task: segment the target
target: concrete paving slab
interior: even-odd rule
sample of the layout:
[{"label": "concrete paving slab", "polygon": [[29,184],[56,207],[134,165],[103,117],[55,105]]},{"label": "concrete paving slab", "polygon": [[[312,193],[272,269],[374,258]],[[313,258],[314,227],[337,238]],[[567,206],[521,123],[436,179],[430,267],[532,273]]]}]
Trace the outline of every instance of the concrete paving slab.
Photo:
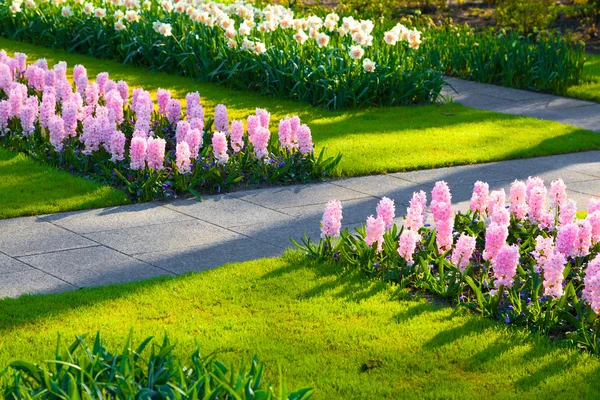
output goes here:
[{"label": "concrete paving slab", "polygon": [[569,190],[589,195],[589,196],[600,197],[600,180],[593,181],[581,182],[573,183],[566,186]]},{"label": "concrete paving slab", "polygon": [[205,197],[202,202],[197,199],[185,199],[172,202],[165,206],[177,212],[223,227],[255,224],[267,220],[282,220],[289,219],[289,215],[242,200],[225,195]]},{"label": "concrete paving slab", "polygon": [[292,207],[316,204],[326,204],[330,199],[344,200],[361,199],[369,196],[365,194],[347,189],[330,183],[299,185],[264,189],[231,193],[230,196],[269,208],[275,210]]},{"label": "concrete paving slab", "polygon": [[137,258],[162,269],[167,270],[177,275],[192,272],[205,270],[215,268],[227,263],[241,262],[254,259],[279,256],[283,253],[284,249],[273,245],[247,237],[242,237],[235,239],[198,248],[197,247],[174,250],[169,252],[156,252],[140,254],[136,256]]},{"label": "concrete paving slab", "polygon": [[97,246],[63,251],[47,254],[21,257],[20,259],[38,269],[61,279],[78,288],[136,281],[163,275],[173,275],[169,272],[102,246]]},{"label": "concrete paving slab", "polygon": [[[406,180],[398,178],[395,173],[390,175],[381,175],[357,177],[332,181],[329,183],[338,186],[371,196],[379,198],[385,197],[394,198],[406,198],[408,193],[413,193],[415,184]],[[407,204],[406,200],[403,204]]]},{"label": "concrete paving slab", "polygon": [[109,231],[86,234],[86,236],[98,243],[129,255],[133,255],[161,250],[166,251],[189,247],[202,246],[226,240],[230,240],[238,236],[234,232],[198,220],[192,220],[179,222]]},{"label": "concrete paving slab", "polygon": [[499,169],[488,168],[487,164],[473,165],[463,166],[406,172],[394,173],[393,176],[423,185],[429,185],[441,180],[446,181],[450,186],[467,184],[471,185],[480,180],[489,182],[502,181],[513,178],[512,176]]},{"label": "concrete paving slab", "polygon": [[0,275],[0,298],[9,297],[17,297],[26,294],[48,294],[76,290],[76,287],[58,279],[50,275],[36,269],[30,268],[31,269]]},{"label": "concrete paving slab", "polygon": [[[0,253],[0,275],[4,274],[17,272],[24,271],[31,269],[30,267],[14,258],[8,256],[4,254]],[[0,277],[0,287],[2,283],[2,279]]]},{"label": "concrete paving slab", "polygon": [[[376,214],[376,207],[380,200],[379,198],[366,198],[368,199],[342,201],[343,224],[348,224],[364,222],[368,216]],[[285,209],[281,210],[295,217],[295,222],[302,226],[309,224],[318,225],[323,215],[325,208],[325,204],[319,204]],[[407,197],[398,197],[389,195],[389,197],[394,200],[397,211],[404,210],[408,202]]]},{"label": "concrete paving slab", "polygon": [[95,245],[95,243],[85,238],[44,221],[36,217],[26,217],[22,218],[9,219],[0,221],[0,232],[7,232],[0,235],[0,251],[10,256],[14,257],[34,254],[38,254],[90,246]]},{"label": "concrete paving slab", "polygon": [[191,220],[191,217],[176,212],[157,203],[144,203],[123,206],[65,213],[49,215],[42,217],[43,220],[49,221],[56,225],[78,233],[87,233],[161,224],[178,221]]}]

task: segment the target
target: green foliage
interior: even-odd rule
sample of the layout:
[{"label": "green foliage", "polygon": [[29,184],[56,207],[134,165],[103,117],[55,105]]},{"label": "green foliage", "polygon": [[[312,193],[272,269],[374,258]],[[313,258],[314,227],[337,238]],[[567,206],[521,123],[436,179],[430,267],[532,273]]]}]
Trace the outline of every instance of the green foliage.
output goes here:
[{"label": "green foliage", "polygon": [[278,397],[270,384],[263,384],[263,365],[254,357],[249,367],[243,360],[239,368],[229,367],[216,360],[214,356],[202,357],[198,348],[191,354],[191,363],[187,366],[173,354],[174,346],[166,334],[160,345],[153,344],[148,352],[147,347],[151,345],[152,337],[147,338],[134,348],[131,332],[121,351],[116,354],[107,349],[98,332],[91,347],[80,335],[69,347],[64,348],[59,337],[54,359],[46,361],[42,366],[26,361],[14,361],[0,375],[0,393],[3,399],[54,399],[58,400],[87,399],[191,399],[204,399],[269,400],[274,399],[307,400],[312,396],[312,390],[304,389],[288,393],[283,384]]},{"label": "green foliage", "polygon": [[541,30],[547,28],[556,18],[558,12],[558,8],[555,0],[529,0],[525,1],[519,0],[499,0],[495,9],[495,16],[499,25],[506,27],[515,27],[519,32],[526,33],[530,33],[536,30]]}]

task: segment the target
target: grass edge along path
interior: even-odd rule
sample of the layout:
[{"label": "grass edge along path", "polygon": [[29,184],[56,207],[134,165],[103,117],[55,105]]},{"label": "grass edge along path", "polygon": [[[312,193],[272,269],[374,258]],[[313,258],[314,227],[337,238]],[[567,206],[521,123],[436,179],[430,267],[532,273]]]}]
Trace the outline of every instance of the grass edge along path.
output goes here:
[{"label": "grass edge along path", "polygon": [[32,159],[24,154],[11,151],[0,147],[0,219],[22,216],[35,215],[75,210],[121,205],[129,203],[129,199],[125,193],[112,187],[79,177]]},{"label": "grass edge along path", "polygon": [[357,271],[342,272],[339,266],[309,262],[301,253],[288,251],[283,257],[222,266],[216,269],[174,278],[160,278],[147,281],[88,289],[54,295],[38,295],[0,300],[0,367],[15,359],[40,362],[54,351],[58,333],[67,343],[77,334],[101,332],[109,348],[119,346],[131,327],[136,341],[151,334],[159,338],[166,332],[177,345],[176,351],[185,356],[197,343],[205,355],[215,351],[224,363],[236,363],[255,354],[266,364],[267,380],[276,382],[279,365],[290,387],[313,387],[316,399],[349,398],[465,398],[482,397],[509,398],[596,398],[600,392],[600,360],[583,352],[558,346],[544,337],[424,300],[388,284],[370,279]]},{"label": "grass edge along path", "polygon": [[566,95],[570,97],[591,101],[600,102],[600,55],[596,54],[586,54],[587,61],[584,65],[583,80],[585,81],[581,85],[572,86],[568,89]]},{"label": "grass edge along path", "polygon": [[182,99],[189,91],[199,91],[206,111],[212,116],[215,104],[222,103],[228,106],[230,119],[246,118],[256,107],[265,108],[272,113],[272,132],[276,131],[277,120],[286,116],[298,114],[311,128],[317,149],[325,145],[331,154],[343,153],[339,174],[344,176],[363,175],[494,161],[506,159],[531,157],[596,149],[600,149],[600,136],[589,131],[558,123],[471,109],[455,104],[384,108],[333,112],[311,107],[298,102],[286,101],[228,89],[212,83],[196,82],[192,79],[144,70],[136,67],[46,48],[0,38],[0,47],[11,53],[15,51],[26,52],[31,60],[46,58],[51,65],[61,60],[67,61],[71,69],[76,63],[84,64],[90,77],[107,70],[114,80],[125,79],[132,88],[140,86],[154,94],[159,87],[172,90],[175,97]]}]

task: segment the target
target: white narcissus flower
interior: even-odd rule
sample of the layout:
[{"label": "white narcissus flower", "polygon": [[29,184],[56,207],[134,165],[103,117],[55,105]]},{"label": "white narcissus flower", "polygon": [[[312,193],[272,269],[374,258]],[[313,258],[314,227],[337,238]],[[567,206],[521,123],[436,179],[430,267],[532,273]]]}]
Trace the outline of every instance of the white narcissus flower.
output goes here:
[{"label": "white narcissus flower", "polygon": [[89,2],[85,4],[83,8],[83,12],[90,15],[94,13],[95,7]]},{"label": "white narcissus flower", "polygon": [[120,31],[126,29],[126,27],[121,19],[120,19],[116,21],[114,26],[117,31]]},{"label": "white narcissus flower", "polygon": [[317,45],[320,47],[324,47],[328,45],[330,38],[327,34],[323,33],[319,33],[316,38]]},{"label": "white narcissus flower", "polygon": [[266,48],[265,44],[260,42],[256,42],[254,46],[254,49],[255,53],[260,54],[266,52]]},{"label": "white narcissus flower", "polygon": [[349,56],[353,59],[357,60],[361,59],[364,55],[364,50],[361,46],[355,45],[356,46],[351,46],[349,52]]},{"label": "white narcissus flower", "polygon": [[63,6],[61,10],[61,15],[64,17],[69,17],[73,15],[72,11],[69,6]]},{"label": "white narcissus flower", "polygon": [[11,12],[15,14],[21,12],[21,3],[17,2],[14,2],[10,7]]},{"label": "white narcissus flower", "polygon": [[374,62],[368,58],[365,58],[363,61],[363,68],[365,72],[374,72],[376,68],[376,66],[375,62]]},{"label": "white narcissus flower", "polygon": [[294,39],[300,44],[304,44],[308,38],[308,37],[304,31],[302,30],[298,30],[296,34],[294,35]]},{"label": "white narcissus flower", "polygon": [[172,26],[169,24],[163,23],[162,22],[158,28],[158,32],[164,36],[171,36],[172,34]]},{"label": "white narcissus flower", "polygon": [[106,15],[106,9],[102,8],[97,8],[94,12],[95,17],[100,18],[104,18]]},{"label": "white narcissus flower", "polygon": [[33,1],[35,0],[26,0],[25,3],[26,7],[32,9],[30,8],[35,8],[36,6],[35,2]]},{"label": "white narcissus flower", "polygon": [[251,41],[246,38],[244,38],[241,48],[243,49],[241,50],[249,50],[253,48],[254,46],[254,42]]},{"label": "white narcissus flower", "polygon": [[386,44],[391,45],[395,45],[399,39],[398,35],[394,32],[393,31],[389,31],[384,33],[384,40]]}]

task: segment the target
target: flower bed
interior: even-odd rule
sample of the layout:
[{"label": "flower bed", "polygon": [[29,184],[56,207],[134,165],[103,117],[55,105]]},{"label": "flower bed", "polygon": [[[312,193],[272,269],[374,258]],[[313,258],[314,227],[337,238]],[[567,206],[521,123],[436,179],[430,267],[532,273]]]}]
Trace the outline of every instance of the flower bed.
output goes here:
[{"label": "flower bed", "polygon": [[[564,93],[567,87],[580,81],[584,60],[583,46],[573,48],[571,42],[556,35],[522,37],[517,34],[488,32],[476,33],[466,26],[435,27],[424,20],[408,18],[397,24],[382,19],[377,22],[336,14],[299,16],[283,6],[268,6],[261,9],[239,2],[228,5],[213,2],[116,0],[109,2],[70,0],[58,2],[13,0],[0,7],[0,35],[51,47],[60,46],[69,50],[122,61],[210,81],[221,82],[231,87],[284,98],[292,98],[332,109],[377,105],[387,106],[435,102],[444,83],[442,73],[514,87]],[[413,28],[422,25],[422,31]]]},{"label": "flower bed", "polygon": [[138,88],[133,90],[131,97],[128,84],[124,81],[114,82],[107,73],[100,73],[94,83],[88,79],[85,67],[77,64],[73,71],[74,86],[66,79],[67,65],[62,62],[49,69],[44,59],[27,66],[26,54],[16,53],[14,59],[0,52],[0,143],[44,161],[81,174],[90,175],[127,190],[134,199],[144,200],[166,198],[188,190],[198,196],[198,190],[220,190],[232,185],[267,181],[277,183],[300,182],[317,179],[328,174],[336,167],[341,157],[326,158],[314,154],[310,128],[296,116],[279,121],[279,138],[270,136],[270,114],[262,108],[247,118],[247,134],[243,121],[229,121],[226,105],[217,105],[213,118],[206,118],[198,92],[186,95],[186,116],[182,117],[182,104],[164,89],[157,92],[158,111],[148,91]]},{"label": "flower bed", "polygon": [[258,91],[264,94],[297,99],[333,109],[374,105],[397,105],[434,102],[443,87],[442,73],[432,69],[416,50],[421,42],[421,32],[399,25],[386,34],[370,20],[341,19],[337,14],[330,14],[325,19],[315,16],[297,19],[290,10],[280,6],[268,6],[262,10],[240,3],[228,6],[211,2],[129,1],[85,3],[71,0],[55,4],[51,2],[37,4],[30,0],[24,3],[18,1],[0,8],[1,33],[6,36],[50,46],[60,46],[99,57],[116,59],[162,70],[212,81],[223,82],[231,87]]},{"label": "flower bed", "polygon": [[402,228],[394,224],[395,208],[393,200],[383,198],[377,208],[377,216],[368,218],[365,225],[352,234],[348,229],[341,231],[342,204],[334,200],[328,204],[322,219],[322,236],[318,244],[305,237],[302,245],[295,244],[308,254],[361,269],[370,274],[402,285],[425,290],[444,297],[471,310],[507,323],[527,326],[547,333],[563,335],[572,343],[598,353],[600,349],[597,336],[600,324],[597,318],[600,306],[600,199],[590,198],[587,217],[581,221],[576,218],[576,203],[568,198],[563,180],[553,181],[550,188],[551,205],[547,206],[548,190],[540,178],[529,178],[527,182],[515,181],[510,188],[510,205],[505,205],[505,190],[489,191],[488,183],[476,182],[467,214],[455,213],[451,205],[451,193],[446,182],[436,182],[429,207],[435,227],[426,224],[427,196],[423,191],[413,194]]}]

